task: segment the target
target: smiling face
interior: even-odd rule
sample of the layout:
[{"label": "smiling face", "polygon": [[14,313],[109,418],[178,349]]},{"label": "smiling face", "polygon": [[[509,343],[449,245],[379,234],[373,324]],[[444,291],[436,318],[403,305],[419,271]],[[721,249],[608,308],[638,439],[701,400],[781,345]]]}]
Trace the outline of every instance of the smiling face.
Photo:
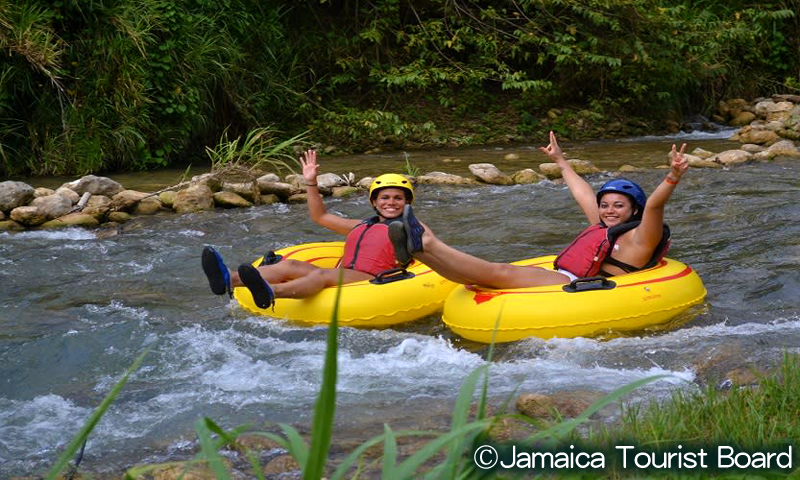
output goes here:
[{"label": "smiling face", "polygon": [[624,194],[614,193],[606,193],[601,198],[598,207],[600,219],[606,226],[611,227],[628,221],[633,216],[635,209],[630,198]]},{"label": "smiling face", "polygon": [[407,202],[406,193],[405,189],[390,187],[379,189],[371,203],[381,217],[385,219],[390,219],[398,217],[402,215],[403,209]]}]

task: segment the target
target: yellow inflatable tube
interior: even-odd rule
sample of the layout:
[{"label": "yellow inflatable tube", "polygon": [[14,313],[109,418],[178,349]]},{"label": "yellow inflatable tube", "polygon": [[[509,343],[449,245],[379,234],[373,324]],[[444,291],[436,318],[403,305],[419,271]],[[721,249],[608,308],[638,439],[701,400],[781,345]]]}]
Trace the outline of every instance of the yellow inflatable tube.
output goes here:
[{"label": "yellow inflatable tube", "polygon": [[[407,269],[414,277],[383,284],[375,284],[365,281],[342,285],[338,320],[340,325],[359,327],[387,327],[417,319],[440,310],[448,294],[455,288],[456,284],[445,279],[420,262],[415,261]],[[313,324],[327,324],[331,320],[336,294],[336,287],[327,288],[314,296],[303,299],[280,298],[276,300],[274,311],[270,309],[260,309],[255,305],[249,289],[237,286],[234,290],[234,297],[244,309],[256,314]],[[284,258],[308,262],[323,268],[335,268],[343,253],[344,242],[321,242],[288,247],[275,252]],[[261,261],[260,257],[252,264],[257,267]]]},{"label": "yellow inflatable tube", "polygon": [[[442,320],[452,331],[464,338],[490,344],[496,323],[499,319],[495,342],[508,342],[530,337],[541,338],[591,336],[612,332],[637,331],[663,324],[691,307],[704,301],[706,290],[698,274],[685,264],[665,258],[656,266],[650,269],[591,282],[578,281],[571,284],[503,290],[487,289],[474,286],[459,286],[447,297]],[[551,268],[555,255],[514,262],[514,264]],[[578,291],[566,291],[571,285]]]}]

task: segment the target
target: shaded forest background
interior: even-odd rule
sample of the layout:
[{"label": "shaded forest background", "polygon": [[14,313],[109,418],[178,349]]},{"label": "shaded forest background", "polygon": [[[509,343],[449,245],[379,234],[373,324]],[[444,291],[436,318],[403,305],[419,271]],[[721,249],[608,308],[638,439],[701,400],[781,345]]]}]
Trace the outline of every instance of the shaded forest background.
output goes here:
[{"label": "shaded forest background", "polygon": [[[650,133],[664,128],[664,122],[695,113],[710,114],[720,99],[800,92],[800,0],[767,1],[559,0],[472,1],[468,0],[313,0],[298,2],[231,0],[0,0],[0,179],[18,175],[69,174],[161,168],[204,156],[205,146],[266,127],[275,141],[308,131],[307,139],[345,151],[360,151],[380,146],[453,145],[543,138],[549,128],[569,137],[600,137],[615,133]],[[608,131],[609,123],[625,127]]]}]

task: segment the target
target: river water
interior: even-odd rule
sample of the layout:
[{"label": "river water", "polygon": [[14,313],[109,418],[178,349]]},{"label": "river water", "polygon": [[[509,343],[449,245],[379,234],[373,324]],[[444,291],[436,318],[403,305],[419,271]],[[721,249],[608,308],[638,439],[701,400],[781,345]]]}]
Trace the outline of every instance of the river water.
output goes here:
[{"label": "river water", "polygon": [[[0,477],[43,473],[138,354],[150,347],[150,353],[90,437],[82,467],[100,474],[116,473],[136,463],[185,458],[194,448],[193,422],[205,415],[227,428],[247,423],[264,429],[280,421],[307,428],[321,379],[326,329],[301,327],[245,313],[228,299],[211,295],[199,265],[202,246],[215,245],[232,267],[255,258],[266,250],[300,243],[339,239],[307,219],[305,206],[278,204],[247,209],[137,218],[117,236],[99,238],[92,230],[36,231],[0,235]],[[751,365],[762,369],[777,364],[784,351],[797,351],[800,344],[800,221],[800,161],[779,160],[724,169],[690,170],[668,204],[666,216],[674,234],[671,256],[697,269],[708,290],[707,304],[675,330],[609,339],[534,339],[498,346],[491,369],[490,394],[500,400],[520,391],[547,393],[576,390],[608,391],[651,374],[670,375],[632,394],[631,401],[667,397],[672,390],[714,381],[727,369]],[[487,348],[455,337],[433,316],[387,331],[344,328],[340,333],[337,436],[361,440],[381,431],[385,421],[395,428],[443,426],[464,376],[485,362]],[[585,225],[565,186],[546,182],[536,185],[470,188],[418,186],[415,211],[441,238],[456,247],[491,260],[508,261],[557,252]],[[608,170],[629,163],[646,169],[627,175],[650,191],[666,173],[653,167],[664,163],[672,141],[717,151],[735,147],[724,134],[565,143],[569,157],[591,160]],[[408,152],[411,163],[423,172],[435,170],[464,173],[469,163],[491,161],[510,172],[546,161],[534,146]],[[323,170],[362,174],[404,169],[405,157],[397,153],[323,160]],[[371,214],[363,197],[325,200],[329,210],[357,219]],[[599,174],[589,179],[595,188],[611,177]],[[718,376],[702,373],[710,361]],[[522,158],[514,162],[502,159],[509,152]],[[162,183],[176,183],[169,172]]]}]

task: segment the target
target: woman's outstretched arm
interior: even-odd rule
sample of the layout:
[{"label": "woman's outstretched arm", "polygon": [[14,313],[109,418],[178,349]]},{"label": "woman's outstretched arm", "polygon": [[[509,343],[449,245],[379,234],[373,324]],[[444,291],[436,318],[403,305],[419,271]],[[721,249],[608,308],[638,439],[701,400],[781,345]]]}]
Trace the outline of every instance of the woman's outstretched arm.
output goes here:
[{"label": "woman's outstretched arm", "polygon": [[316,151],[312,149],[306,151],[300,159],[307,188],[307,205],[309,215],[312,221],[324,227],[337,233],[345,235],[351,231],[359,222],[360,220],[348,219],[328,212],[323,202],[317,186],[318,165]]},{"label": "woman's outstretched arm", "polygon": [[540,151],[544,153],[560,167],[562,175],[573,197],[581,208],[590,224],[595,224],[599,222],[599,213],[595,193],[590,185],[579,175],[574,171],[569,163],[564,157],[562,151],[557,142],[555,134],[551,131],[550,134],[550,144],[546,147],[540,147]]}]

